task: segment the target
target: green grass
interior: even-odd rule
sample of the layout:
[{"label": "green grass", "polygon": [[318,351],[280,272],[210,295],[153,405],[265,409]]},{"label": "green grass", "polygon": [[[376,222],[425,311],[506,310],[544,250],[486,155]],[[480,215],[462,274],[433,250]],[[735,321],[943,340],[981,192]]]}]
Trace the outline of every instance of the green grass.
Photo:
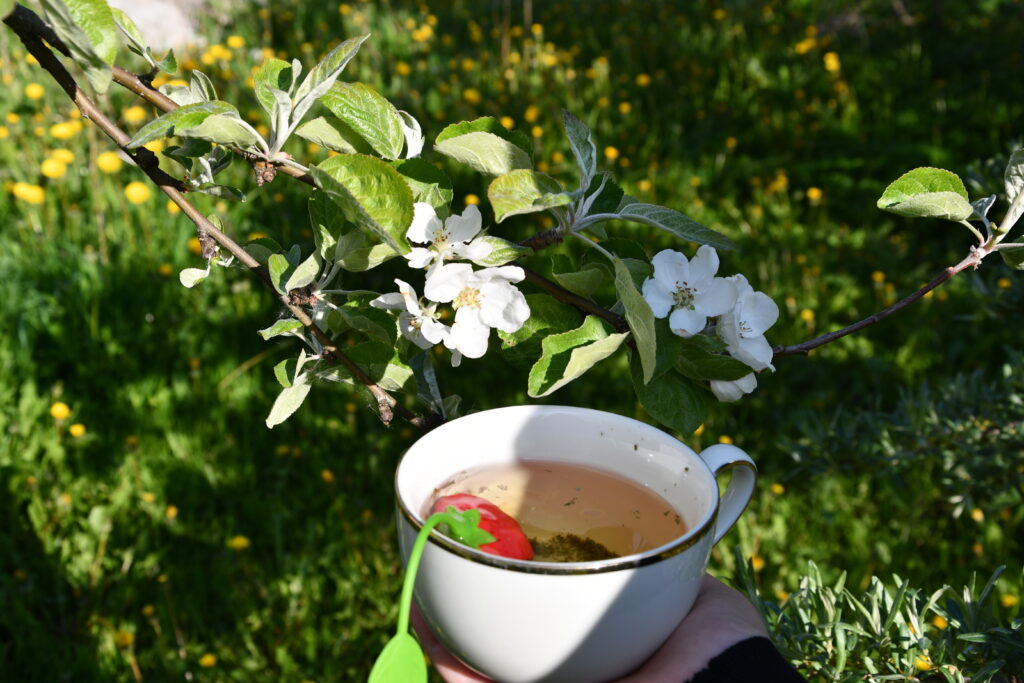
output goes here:
[{"label": "green grass", "polygon": [[[342,386],[316,388],[297,416],[270,432],[262,424],[278,388],[270,367],[296,351],[289,342],[265,343],[255,333],[279,315],[271,296],[240,270],[220,271],[193,291],[181,289],[175,273],[201,261],[189,248],[190,223],[156,195],[136,206],[124,200],[123,188],[143,176],[128,166],[108,175],[88,163],[110,147],[88,122],[69,139],[55,139],[50,124],[67,119],[69,103],[5,30],[0,35],[6,139],[0,140],[0,236],[0,525],[0,680],[34,680],[173,680],[361,680],[391,632],[400,578],[392,531],[391,475],[398,456],[415,437],[409,427],[382,428],[359,397]],[[350,3],[347,13],[314,3],[276,3],[271,13],[243,7],[227,26],[207,25],[212,42],[240,34],[247,46],[207,66],[201,50],[189,56],[246,115],[258,109],[245,82],[264,45],[310,65],[337,41],[369,30],[373,35],[345,74],[372,84],[422,122],[429,142],[448,123],[483,115],[508,116],[535,141],[537,158],[556,177],[572,180],[571,155],[560,130],[560,108],[568,108],[593,128],[604,161],[633,196],[675,207],[738,241],[738,251],[721,255],[724,274],[740,272],[778,301],[783,316],[768,336],[773,343],[794,343],[854,321],[915,289],[966,253],[971,236],[955,225],[900,220],[873,208],[884,185],[911,167],[937,164],[978,179],[972,198],[1000,190],[985,163],[1005,157],[1019,138],[1024,92],[1019,11],[1010,2],[921,4],[905,25],[887,1],[848,7],[826,3],[534,3],[527,25],[526,6],[438,2],[431,18],[411,2]],[[781,358],[755,394],[734,405],[713,406],[701,435],[678,435],[697,447],[728,436],[758,460],[763,481],[747,514],[713,555],[712,570],[736,577],[735,548],[759,570],[749,576],[766,600],[781,604],[820,568],[815,596],[847,571],[846,586],[859,595],[896,573],[926,594],[1007,568],[993,591],[993,622],[1009,627],[1021,614],[1024,507],[1019,275],[992,258],[896,317],[802,358]],[[280,178],[258,191],[239,163],[229,174],[250,196],[243,205],[196,197],[202,211],[221,215],[230,234],[266,233],[285,243],[309,243],[305,188]],[[470,410],[526,402],[524,367],[489,358],[441,373],[442,388]],[[632,395],[625,362],[615,358],[546,400],[646,417]],[[459,210],[468,194],[486,198],[486,180],[448,164]],[[76,156],[63,178],[42,178],[39,164],[58,147]],[[643,229],[614,226],[610,233],[638,241],[650,254],[672,244]],[[544,225],[520,216],[494,230],[510,240],[526,237]],[[389,263],[355,284],[385,291],[402,269]],[[12,194],[17,182],[45,187],[44,203],[31,205]],[[115,87],[103,104],[115,112],[134,102]],[[48,412],[57,400],[69,404],[72,416],[56,422]],[[33,101],[24,94],[28,82],[44,84],[47,96]],[[288,149],[299,158],[324,158],[296,143]],[[551,265],[543,253],[528,262],[542,272]],[[957,660],[967,672],[985,656]],[[238,535],[250,540],[245,550],[228,545]]]}]

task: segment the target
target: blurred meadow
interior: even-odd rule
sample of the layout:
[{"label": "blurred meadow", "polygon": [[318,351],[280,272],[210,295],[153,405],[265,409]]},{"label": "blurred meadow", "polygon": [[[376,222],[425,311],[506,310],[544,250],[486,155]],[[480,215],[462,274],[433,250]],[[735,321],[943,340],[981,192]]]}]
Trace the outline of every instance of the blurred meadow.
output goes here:
[{"label": "blurred meadow", "polygon": [[[401,576],[393,535],[392,472],[416,433],[398,421],[387,429],[346,385],[316,389],[297,415],[270,432],[263,423],[278,390],[271,367],[296,350],[293,342],[264,343],[256,333],[280,314],[272,297],[246,272],[221,271],[193,291],[180,287],[177,271],[202,263],[191,224],[85,120],[6,28],[0,33],[0,215],[0,678],[6,681],[359,681],[392,632]],[[1002,167],[1024,134],[1024,8],[1004,0],[712,1],[530,2],[307,2],[284,0],[272,3],[232,3],[202,15],[204,44],[178,55],[182,73],[201,68],[255,125],[261,115],[251,90],[251,72],[265,57],[299,58],[307,68],[345,37],[373,33],[342,77],[369,83],[421,122],[429,143],[446,124],[489,114],[532,137],[539,170],[570,181],[575,165],[560,124],[563,107],[591,126],[604,164],[636,198],[673,207],[734,239],[740,248],[722,255],[722,274],[742,273],[779,303],[781,318],[767,335],[774,344],[793,344],[856,321],[908,294],[966,255],[973,237],[950,222],[905,220],[874,208],[886,184],[914,166],[943,166],[966,179],[973,199],[1002,191]],[[676,435],[694,447],[733,441],[757,460],[762,476],[751,507],[712,555],[711,571],[756,588],[782,648],[812,680],[1004,679],[1024,673],[1024,398],[1021,275],[992,257],[893,317],[803,357],[778,358],[754,394],[735,404],[716,404],[697,433]],[[306,188],[282,176],[261,189],[238,163],[228,173],[249,198],[243,204],[194,195],[201,210],[221,216],[229,234],[310,243]],[[467,411],[525,402],[528,359],[491,354],[439,372],[443,392],[459,394]],[[634,398],[625,359],[612,359],[542,402],[589,406],[649,420]],[[158,113],[115,86],[99,103],[132,132]],[[486,201],[486,179],[428,152],[455,181],[454,209]],[[650,255],[672,244],[647,228],[610,226],[609,238],[629,238]],[[493,232],[521,240],[546,226],[536,215],[511,218]],[[344,282],[388,292],[398,267],[389,265]],[[296,139],[288,150],[313,164],[327,154]],[[883,617],[894,603],[920,611],[921,620]],[[551,255],[545,251],[526,260],[537,271],[551,270]],[[124,50],[117,62],[140,71],[146,65]],[[869,606],[872,594],[882,604],[882,627]],[[1001,565],[1004,571],[982,598],[982,587]],[[847,611],[827,607],[831,590]],[[927,597],[951,585],[929,608]]]}]

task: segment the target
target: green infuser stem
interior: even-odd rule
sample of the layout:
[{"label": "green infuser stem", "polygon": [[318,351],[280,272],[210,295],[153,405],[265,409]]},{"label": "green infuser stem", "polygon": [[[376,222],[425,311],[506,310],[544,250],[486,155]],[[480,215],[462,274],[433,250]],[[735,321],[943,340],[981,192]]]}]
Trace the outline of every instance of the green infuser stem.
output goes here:
[{"label": "green infuser stem", "polygon": [[396,634],[401,635],[409,630],[409,621],[415,581],[419,563],[431,530],[438,525],[447,521],[444,512],[430,516],[425,522],[417,537],[410,555],[406,569],[400,603],[400,609]]}]

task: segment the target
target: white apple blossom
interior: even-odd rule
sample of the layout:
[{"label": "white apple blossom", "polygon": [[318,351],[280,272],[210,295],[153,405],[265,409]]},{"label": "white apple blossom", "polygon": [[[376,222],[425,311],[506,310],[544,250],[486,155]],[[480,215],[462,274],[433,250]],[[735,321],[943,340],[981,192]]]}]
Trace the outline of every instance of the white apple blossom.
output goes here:
[{"label": "white apple blossom", "polygon": [[670,314],[669,324],[672,331],[682,337],[690,337],[702,331],[706,325],[708,318],[721,315],[733,307],[736,300],[736,286],[727,279],[715,277],[719,264],[718,255],[712,247],[703,244],[689,262],[682,253],[671,250],[663,250],[652,258],[654,275],[643,282],[643,296],[650,306],[656,318],[663,318]]},{"label": "white apple blossom", "polygon": [[710,386],[711,390],[720,402],[731,402],[739,400],[743,395],[752,393],[756,389],[757,383],[756,375],[752,372],[734,381],[710,380]]},{"label": "white apple blossom", "polygon": [[763,292],[755,292],[743,275],[739,274],[729,278],[735,286],[737,296],[736,303],[732,310],[725,313],[718,321],[717,333],[725,341],[729,354],[757,371],[769,368],[774,370],[771,361],[773,357],[772,348],[763,334],[778,320],[779,312],[777,304]]},{"label": "white apple blossom", "polygon": [[413,243],[430,245],[426,247],[414,247],[405,257],[412,268],[426,268],[432,265],[428,277],[447,260],[462,259],[475,261],[486,257],[491,251],[491,246],[482,240],[473,240],[481,230],[481,213],[476,205],[468,205],[462,214],[449,216],[443,223],[430,204],[418,202],[414,204],[414,218],[406,234],[407,239]]},{"label": "white apple blossom", "polygon": [[399,292],[382,295],[371,301],[370,305],[377,308],[401,311],[398,318],[399,328],[404,336],[422,349],[427,349],[444,340],[449,332],[448,327],[437,321],[435,313],[436,303],[421,307],[414,288],[397,278],[396,283],[399,287]]},{"label": "white apple blossom", "polygon": [[478,358],[485,354],[491,327],[509,333],[517,331],[529,317],[530,310],[525,298],[511,283],[522,281],[524,271],[516,266],[491,267],[475,271],[470,264],[447,264],[437,269],[427,278],[424,293],[429,300],[440,302],[450,302],[456,311],[454,322],[444,340],[446,346],[453,351],[452,366],[459,365],[462,356]]}]

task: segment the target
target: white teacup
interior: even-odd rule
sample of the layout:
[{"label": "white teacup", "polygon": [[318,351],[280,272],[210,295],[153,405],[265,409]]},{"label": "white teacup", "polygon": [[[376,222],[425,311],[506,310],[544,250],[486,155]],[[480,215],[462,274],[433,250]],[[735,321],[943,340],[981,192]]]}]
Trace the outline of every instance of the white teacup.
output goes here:
[{"label": "white teacup", "polygon": [[[595,410],[557,406],[515,406],[471,414],[440,426],[416,442],[403,457],[396,472],[399,544],[406,562],[437,486],[466,470],[533,459],[571,463],[612,472],[651,489],[668,501],[684,520],[689,531],[676,539],[644,552],[610,560],[570,563],[524,561],[494,556],[458,543],[434,530],[424,550],[416,582],[415,601],[436,637],[463,662],[480,673],[505,683],[598,683],[624,676],[648,659],[691,610],[712,547],[736,521],[751,497],[757,473],[752,459],[735,446],[719,444],[698,453],[658,429],[629,418]],[[732,468],[733,477],[720,501],[717,474]]]}]

